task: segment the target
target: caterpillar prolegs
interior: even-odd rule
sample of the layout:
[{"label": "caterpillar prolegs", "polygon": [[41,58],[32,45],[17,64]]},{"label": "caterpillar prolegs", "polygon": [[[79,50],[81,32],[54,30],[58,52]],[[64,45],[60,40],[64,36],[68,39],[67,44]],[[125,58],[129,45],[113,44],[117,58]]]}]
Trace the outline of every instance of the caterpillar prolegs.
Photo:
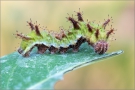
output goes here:
[{"label": "caterpillar prolegs", "polygon": [[113,29],[111,25],[111,29],[107,31],[105,29],[107,25],[111,20],[113,18],[108,18],[104,23],[100,25],[93,22],[89,22],[85,23],[82,17],[82,14],[79,8],[79,10],[76,15],[78,20],[76,20],[72,17],[67,17],[68,20],[72,23],[73,27],[71,27],[66,33],[63,28],[61,32],[62,33],[58,33],[52,34],[50,33],[46,30],[44,30],[40,31],[39,25],[35,24],[33,24],[31,18],[29,22],[28,20],[27,22],[31,29],[31,32],[27,35],[25,35],[17,33],[16,35],[20,37],[22,40],[20,47],[17,51],[25,57],[28,57],[31,51],[34,47],[37,47],[38,51],[39,54],[43,54],[46,50],[49,50],[51,54],[56,53],[65,53],[68,49],[72,48],[74,52],[78,52],[79,48],[80,47],[82,43],[86,42],[91,46],[93,47],[95,52],[98,54],[104,54],[108,49],[108,40],[110,35],[114,32],[114,27]]}]

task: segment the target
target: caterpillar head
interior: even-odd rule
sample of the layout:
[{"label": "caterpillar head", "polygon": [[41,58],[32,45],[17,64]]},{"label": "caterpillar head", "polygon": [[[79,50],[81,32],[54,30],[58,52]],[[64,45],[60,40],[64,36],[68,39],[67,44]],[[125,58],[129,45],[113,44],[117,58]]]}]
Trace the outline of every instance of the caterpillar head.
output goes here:
[{"label": "caterpillar head", "polygon": [[97,44],[94,45],[94,49],[96,53],[100,54],[104,54],[108,49],[108,43],[106,41],[102,40],[95,43]]},{"label": "caterpillar head", "polygon": [[99,54],[104,54],[108,49],[108,42],[109,36],[113,33],[114,29],[114,27],[112,30],[112,26],[111,24],[111,29],[109,31],[105,30],[106,25],[110,22],[110,19],[107,20],[101,25],[96,24],[92,23],[88,24],[90,23],[87,24],[88,32],[86,36],[88,37],[86,37],[89,44],[93,47],[95,52]]}]

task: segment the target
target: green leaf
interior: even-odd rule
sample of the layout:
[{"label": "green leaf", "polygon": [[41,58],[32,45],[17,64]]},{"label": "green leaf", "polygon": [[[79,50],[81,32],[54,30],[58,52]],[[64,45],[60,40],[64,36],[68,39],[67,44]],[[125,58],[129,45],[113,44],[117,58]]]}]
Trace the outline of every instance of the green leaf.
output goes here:
[{"label": "green leaf", "polygon": [[41,55],[36,53],[36,48],[33,50],[30,56],[31,57],[26,58],[21,56],[21,55],[16,52],[13,53],[2,57],[0,59],[1,68],[0,83],[0,88],[3,89],[53,89],[54,86],[57,81],[63,79],[63,75],[68,72],[84,66],[94,63],[103,59],[121,54],[123,51],[120,50],[120,51],[110,53],[110,54],[99,55],[95,53],[91,47],[90,47],[85,43],[80,47],[80,51],[76,53],[73,53],[70,49],[67,53],[63,54],[58,54],[60,53],[54,54],[49,54],[49,52],[45,52],[47,53]]}]

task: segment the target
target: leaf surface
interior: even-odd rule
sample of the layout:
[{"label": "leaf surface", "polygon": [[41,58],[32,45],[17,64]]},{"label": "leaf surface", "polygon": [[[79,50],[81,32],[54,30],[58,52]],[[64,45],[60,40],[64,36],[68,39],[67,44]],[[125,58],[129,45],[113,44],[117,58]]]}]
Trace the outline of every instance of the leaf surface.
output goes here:
[{"label": "leaf surface", "polygon": [[21,55],[16,52],[13,53],[2,57],[1,56],[0,61],[1,67],[0,65],[1,71],[0,80],[0,88],[3,89],[53,89],[55,84],[58,80],[62,80],[64,74],[68,72],[84,66],[100,61],[106,58],[107,58],[121,54],[124,51],[118,51],[106,54],[100,55],[96,54],[92,48],[90,47],[85,43],[80,47],[80,51],[76,53],[73,53],[70,49],[67,53],[63,54],[58,54],[60,53],[54,54],[50,54],[49,52],[45,52],[47,53],[41,55],[36,53],[37,52],[36,48],[33,50],[30,56],[31,57],[26,58],[21,56]]}]

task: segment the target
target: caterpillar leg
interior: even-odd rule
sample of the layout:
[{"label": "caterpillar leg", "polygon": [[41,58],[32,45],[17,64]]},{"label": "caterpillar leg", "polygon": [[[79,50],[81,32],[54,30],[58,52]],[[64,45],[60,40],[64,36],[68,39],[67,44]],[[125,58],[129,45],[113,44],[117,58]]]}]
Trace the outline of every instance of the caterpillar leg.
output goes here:
[{"label": "caterpillar leg", "polygon": [[[30,53],[35,46],[32,46],[34,47],[30,47],[32,48],[23,55],[25,57],[29,57],[30,55]],[[18,48],[18,52],[21,53],[24,51],[20,48],[19,50]]]},{"label": "caterpillar leg", "polygon": [[56,48],[53,46],[52,46],[47,50],[49,50],[51,54],[53,54],[57,52],[58,50],[58,48]]},{"label": "caterpillar leg", "polygon": [[43,44],[39,45],[37,45],[39,55],[40,54],[42,54],[49,48]]},{"label": "caterpillar leg", "polygon": [[29,57],[30,55],[30,51],[26,52],[23,56],[25,57]]},{"label": "caterpillar leg", "polygon": [[83,43],[87,40],[81,37],[80,40],[79,38],[76,44],[72,46],[73,50],[73,52],[78,52],[79,48],[81,45]]},{"label": "caterpillar leg", "polygon": [[67,53],[68,48],[69,47],[65,48],[61,47],[60,46],[59,53],[64,54],[66,51]]}]

